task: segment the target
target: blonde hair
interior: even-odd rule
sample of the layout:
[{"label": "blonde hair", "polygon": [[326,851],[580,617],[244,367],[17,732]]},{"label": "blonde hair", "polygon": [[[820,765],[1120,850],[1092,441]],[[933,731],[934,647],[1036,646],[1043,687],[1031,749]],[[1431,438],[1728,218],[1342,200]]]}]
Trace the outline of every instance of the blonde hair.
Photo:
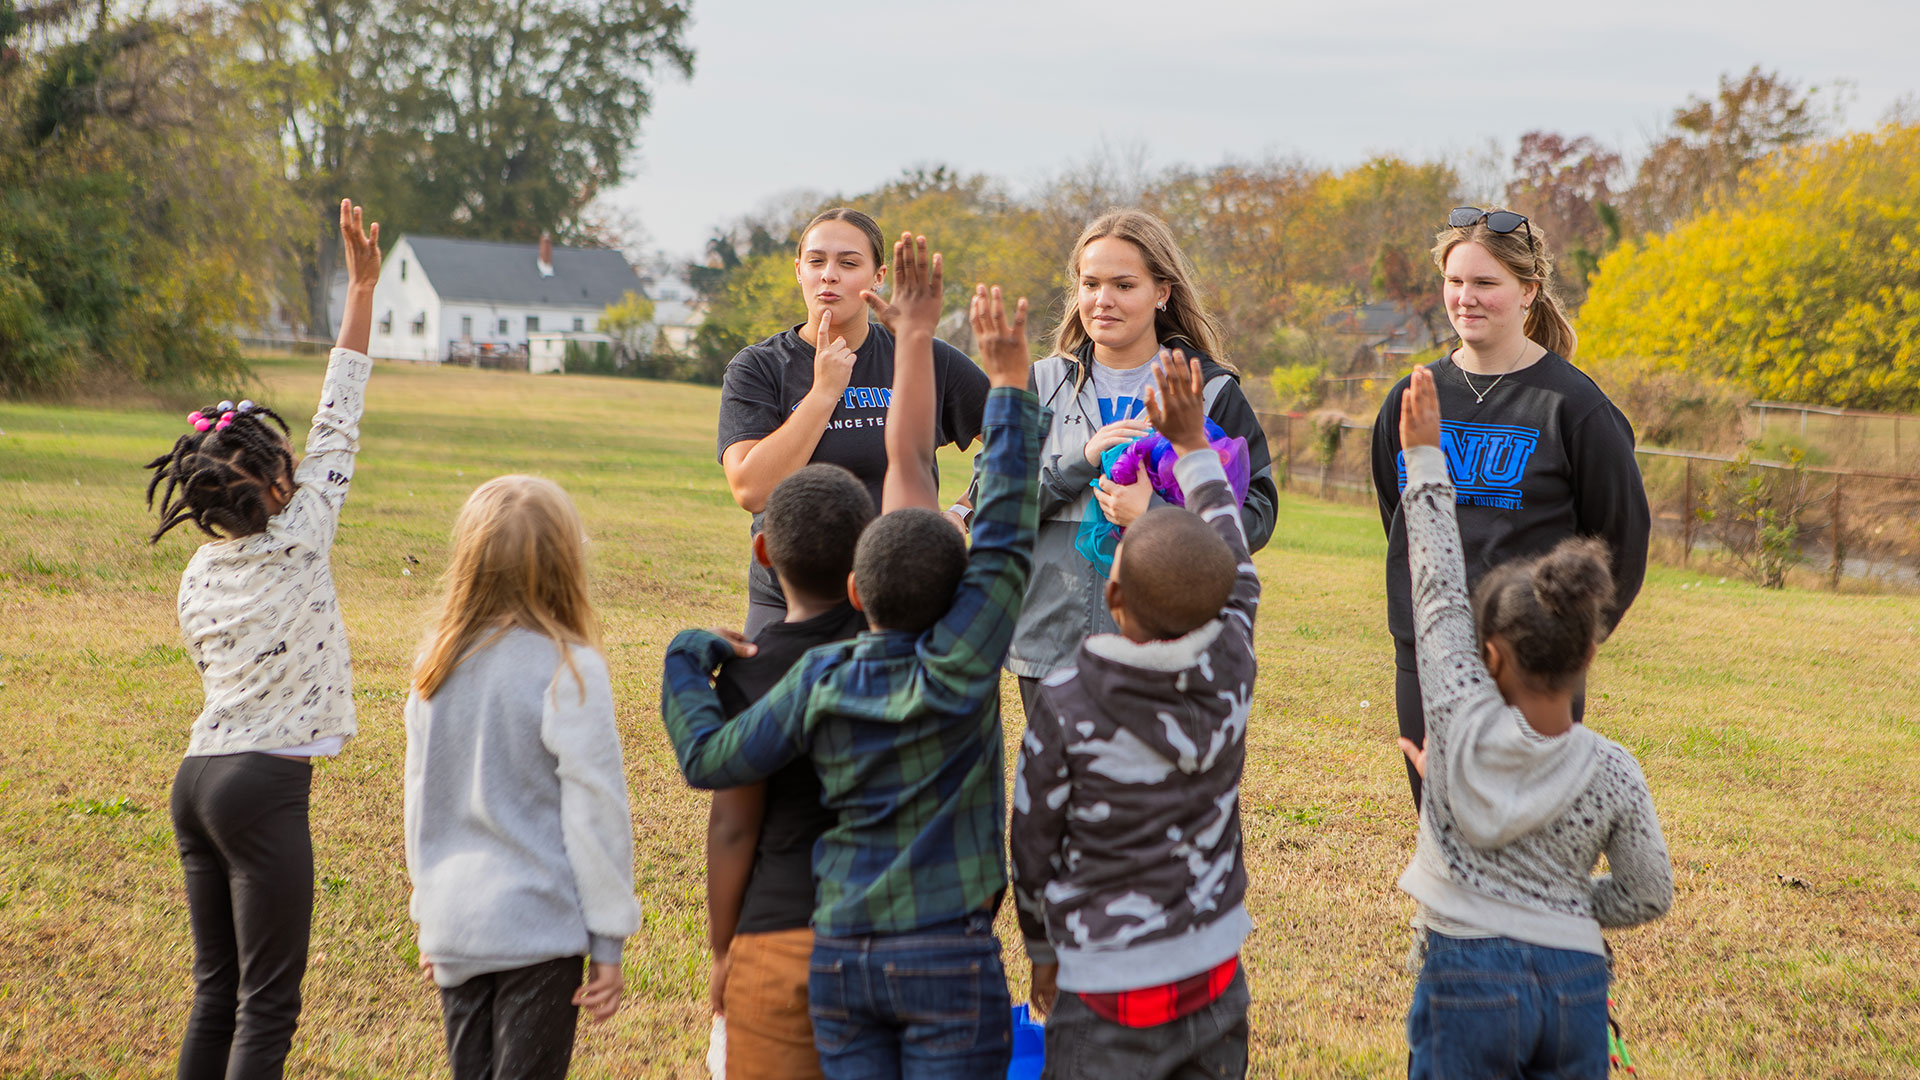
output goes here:
[{"label": "blonde hair", "polygon": [[1524,284],[1535,284],[1539,289],[1529,308],[1524,327],[1526,337],[1566,359],[1572,359],[1577,343],[1575,331],[1561,306],[1555,290],[1552,259],[1548,251],[1545,234],[1537,223],[1530,222],[1509,234],[1493,232],[1483,219],[1471,226],[1446,228],[1437,233],[1432,251],[1436,267],[1444,273],[1448,256],[1453,249],[1466,242],[1481,246]]},{"label": "blonde hair", "polygon": [[508,475],[492,479],[475,490],[463,506],[454,526],[451,556],[443,578],[445,595],[434,625],[424,643],[413,673],[413,688],[423,697],[432,697],[464,660],[516,626],[546,636],[560,646],[562,658],[584,695],[584,686],[567,645],[600,646],[599,622],[588,598],[583,530],[579,514],[565,492],[551,480],[525,475]]},{"label": "blonde hair", "polygon": [[1068,283],[1061,319],[1055,331],[1053,348],[1057,355],[1073,356],[1091,340],[1079,316],[1077,297],[1081,257],[1090,242],[1109,237],[1124,239],[1140,251],[1151,278],[1170,287],[1165,309],[1155,312],[1155,331],[1159,341],[1181,339],[1230,371],[1238,371],[1227,359],[1218,323],[1199,298],[1194,285],[1194,269],[1164,221],[1150,213],[1135,209],[1112,209],[1100,215],[1083,230],[1073,248],[1066,269]]}]

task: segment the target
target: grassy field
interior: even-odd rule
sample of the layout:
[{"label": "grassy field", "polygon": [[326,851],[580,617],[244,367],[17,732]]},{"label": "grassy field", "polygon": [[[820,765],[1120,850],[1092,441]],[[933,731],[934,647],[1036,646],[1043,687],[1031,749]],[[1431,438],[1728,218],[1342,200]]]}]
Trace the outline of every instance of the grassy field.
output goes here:
[{"label": "grassy field", "polygon": [[[644,926],[627,951],[628,1004],[611,1024],[582,1028],[577,1076],[693,1076],[705,1041],[702,845],[706,799],[681,784],[657,719],[658,655],[683,625],[737,624],[744,609],[746,516],[731,504],[712,454],[717,392],[683,385],[379,366],[372,381],[359,468],[333,557],[354,654],[360,734],[343,757],[316,766],[312,814],[319,878],[311,970],[290,1076],[388,1077],[444,1073],[437,1000],[415,971],[399,816],[407,660],[428,615],[454,510],[477,482],[506,471],[541,472],[568,488],[587,519],[631,786]],[[1639,754],[1663,817],[1679,893],[1671,918],[1612,938],[1620,963],[1616,994],[1643,1077],[1909,1077],[1920,1073],[1920,673],[1920,603],[1911,597],[1763,591],[1707,575],[1658,568],[1592,676],[1588,721]],[[189,1003],[191,949],[166,797],[201,690],[178,642],[173,593],[195,539],[183,531],[150,548],[141,466],[184,428],[174,413],[0,404],[0,910],[0,1076],[166,1076]],[[1370,509],[1285,497],[1276,540],[1258,557],[1267,595],[1259,626],[1263,665],[1242,799],[1256,933],[1244,958],[1253,989],[1256,1076],[1389,1077],[1403,1074],[1408,901],[1392,884],[1413,850],[1414,824],[1392,731],[1390,646],[1383,627],[1382,540]],[[266,361],[251,395],[305,417],[320,381],[317,361]],[[1020,1000],[1026,972],[1009,920],[1001,927]],[[1009,679],[1008,730],[1020,729]]]}]

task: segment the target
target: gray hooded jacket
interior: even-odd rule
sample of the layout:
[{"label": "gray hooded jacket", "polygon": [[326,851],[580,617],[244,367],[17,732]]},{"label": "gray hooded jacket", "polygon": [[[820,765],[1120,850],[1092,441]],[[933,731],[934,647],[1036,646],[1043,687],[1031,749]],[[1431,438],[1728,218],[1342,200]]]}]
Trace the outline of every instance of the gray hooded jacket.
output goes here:
[{"label": "gray hooded jacket", "polygon": [[[1039,474],[1040,520],[1034,551],[1032,575],[1006,666],[1016,676],[1041,679],[1071,665],[1078,645],[1090,635],[1117,631],[1104,603],[1105,575],[1075,549],[1082,522],[1093,502],[1092,485],[1100,470],[1085,459],[1085,445],[1100,426],[1100,411],[1092,380],[1085,375],[1093,361],[1090,345],[1077,356],[1056,355],[1035,363],[1028,382],[1052,417],[1041,452]],[[1251,480],[1241,515],[1249,550],[1264,548],[1273,531],[1277,494],[1264,430],[1231,371],[1176,339],[1166,343],[1201,359],[1206,414],[1228,435],[1247,439]]]}]

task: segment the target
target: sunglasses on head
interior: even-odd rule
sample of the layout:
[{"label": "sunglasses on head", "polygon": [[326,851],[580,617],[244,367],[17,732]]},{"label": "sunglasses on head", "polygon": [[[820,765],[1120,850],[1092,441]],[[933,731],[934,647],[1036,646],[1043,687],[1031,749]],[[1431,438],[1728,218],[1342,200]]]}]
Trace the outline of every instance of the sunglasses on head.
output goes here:
[{"label": "sunglasses on head", "polygon": [[1533,250],[1534,242],[1529,221],[1524,215],[1504,210],[1486,211],[1476,207],[1459,207],[1451,210],[1448,219],[1448,226],[1454,228],[1469,228],[1484,221],[1489,231],[1499,234],[1509,234],[1518,229],[1525,228],[1529,249]]}]

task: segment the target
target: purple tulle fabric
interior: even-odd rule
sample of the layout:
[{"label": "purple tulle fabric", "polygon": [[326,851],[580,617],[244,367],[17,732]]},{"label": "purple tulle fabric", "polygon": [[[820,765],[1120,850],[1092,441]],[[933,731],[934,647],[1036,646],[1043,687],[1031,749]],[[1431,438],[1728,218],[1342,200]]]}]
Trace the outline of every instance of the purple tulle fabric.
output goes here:
[{"label": "purple tulle fabric", "polygon": [[[1155,492],[1171,505],[1184,506],[1184,496],[1172,471],[1178,456],[1165,436],[1155,433],[1121,446],[1110,447],[1103,456],[1104,474],[1120,484],[1133,484],[1145,469]],[[1095,502],[1090,504],[1075,543],[1076,549],[1104,575],[1111,573],[1113,557],[1123,530],[1111,524]],[[1220,458],[1236,502],[1244,505],[1250,481],[1250,459],[1245,437],[1230,437],[1210,419],[1205,422],[1209,442]]]},{"label": "purple tulle fabric", "polygon": [[[1171,505],[1184,506],[1184,497],[1175,478],[1173,468],[1178,456],[1165,436],[1155,433],[1136,440],[1122,450],[1108,474],[1115,482],[1125,485],[1134,483],[1143,467],[1147,468],[1154,491]],[[1242,437],[1228,437],[1213,421],[1207,420],[1206,427],[1210,445],[1218,452],[1237,503],[1244,504],[1250,480],[1250,461],[1246,440]]]}]

